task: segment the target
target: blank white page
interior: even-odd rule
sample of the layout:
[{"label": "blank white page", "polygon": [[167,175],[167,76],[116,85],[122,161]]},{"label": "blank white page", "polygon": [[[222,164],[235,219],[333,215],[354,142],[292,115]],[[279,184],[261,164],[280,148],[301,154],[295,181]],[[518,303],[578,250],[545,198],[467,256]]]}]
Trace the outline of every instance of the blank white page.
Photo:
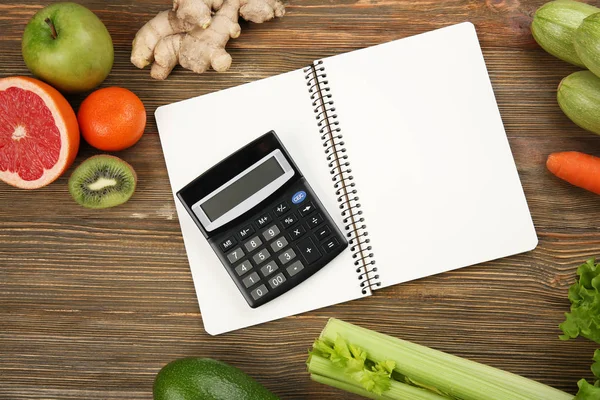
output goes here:
[{"label": "blank white page", "polygon": [[500,116],[474,27],[468,22],[350,53],[324,59],[324,65],[364,213],[382,287],[530,250],[537,246],[537,238]]},{"label": "blank white page", "polygon": [[[198,176],[223,159],[256,138],[274,129],[293,159],[342,231],[343,225],[320,136],[303,72],[299,70],[285,74],[158,108],[155,114],[172,189],[174,194]],[[358,298],[363,296],[349,248],[310,278],[295,288],[272,301],[255,309],[250,308],[208,243],[180,202],[174,198],[205,329],[209,333],[214,335]]]}]

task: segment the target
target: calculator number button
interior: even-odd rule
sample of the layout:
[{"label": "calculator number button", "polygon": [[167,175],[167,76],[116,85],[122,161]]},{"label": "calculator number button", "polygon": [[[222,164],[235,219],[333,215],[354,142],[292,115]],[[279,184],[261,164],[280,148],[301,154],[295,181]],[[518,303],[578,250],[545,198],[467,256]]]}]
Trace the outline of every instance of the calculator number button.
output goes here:
[{"label": "calculator number button", "polygon": [[291,213],[281,220],[285,228],[288,228],[296,223],[298,220],[295,215],[296,214]]},{"label": "calculator number button", "polygon": [[322,255],[314,244],[311,238],[307,237],[298,243],[299,250],[308,264],[312,264],[323,256]]},{"label": "calculator number button", "polygon": [[263,244],[262,243],[262,242],[258,236],[255,236],[255,237],[251,239],[247,242],[244,245],[247,251],[250,252],[251,252],[256,249]]},{"label": "calculator number button", "polygon": [[260,270],[263,276],[266,277],[278,270],[277,264],[273,261],[271,261],[262,267]]},{"label": "calculator number button", "polygon": [[227,251],[228,250],[236,244],[237,242],[234,237],[231,237],[221,242],[221,248],[223,251]]},{"label": "calculator number button", "polygon": [[298,261],[296,261],[288,267],[287,268],[286,270],[289,276],[292,277],[304,269],[302,262]]},{"label": "calculator number button", "polygon": [[235,268],[235,270],[238,276],[242,276],[243,275],[252,269],[252,266],[249,261],[245,261],[243,262]]},{"label": "calculator number button", "polygon": [[329,253],[334,251],[339,247],[339,243],[337,239],[335,238],[331,238],[323,244],[323,246],[326,252]]},{"label": "calculator number button", "polygon": [[272,221],[272,219],[269,214],[265,214],[256,220],[256,222],[259,227],[263,227],[265,226]]},{"label": "calculator number button", "polygon": [[329,227],[330,226],[325,225],[317,230],[316,232],[316,236],[319,241],[321,241],[325,239],[330,235],[331,231]]},{"label": "calculator number button", "polygon": [[300,225],[297,226],[293,228],[289,231],[291,239],[294,240],[298,239],[306,233],[306,231],[304,227]]},{"label": "calculator number button", "polygon": [[238,236],[243,240],[248,238],[251,234],[255,232],[254,228],[250,225],[247,226],[243,228],[238,231]]},{"label": "calculator number button", "polygon": [[296,257],[296,253],[291,249],[288,249],[279,256],[279,261],[284,265],[286,264]]},{"label": "calculator number button", "polygon": [[232,264],[240,260],[244,255],[244,253],[242,249],[238,247],[237,249],[227,255],[227,257],[230,263],[232,263]]},{"label": "calculator number button", "polygon": [[315,211],[315,208],[312,202],[308,202],[301,206],[298,210],[301,216],[305,216]]},{"label": "calculator number button", "polygon": [[253,257],[254,262],[258,265],[265,261],[270,257],[270,253],[265,249],[264,249],[260,251],[255,255]]},{"label": "calculator number button", "polygon": [[283,215],[284,214],[289,211],[289,206],[287,202],[283,201],[284,202],[279,203],[273,210],[276,215],[279,216]]},{"label": "calculator number button", "polygon": [[317,214],[308,218],[308,225],[311,229],[316,227],[323,223],[323,218],[321,214]]},{"label": "calculator number button", "polygon": [[242,280],[244,281],[242,281],[245,287],[248,288],[252,286],[260,281],[260,279],[259,275],[255,272],[254,272],[247,277]]},{"label": "calculator number button", "polygon": [[271,244],[271,248],[273,251],[275,253],[281,250],[286,246],[288,245],[288,241],[284,238],[286,237],[281,237],[275,241]]},{"label": "calculator number button", "polygon": [[269,279],[268,283],[271,288],[274,289],[284,283],[286,280],[285,275],[284,277],[283,273],[280,273],[275,276]]},{"label": "calculator number button", "polygon": [[279,228],[275,225],[273,225],[263,232],[262,234],[266,241],[269,241],[279,234],[280,234],[280,232]]},{"label": "calculator number button", "polygon": [[257,300],[262,297],[266,294],[268,293],[268,291],[265,285],[261,285],[250,293],[252,298],[256,301]]}]

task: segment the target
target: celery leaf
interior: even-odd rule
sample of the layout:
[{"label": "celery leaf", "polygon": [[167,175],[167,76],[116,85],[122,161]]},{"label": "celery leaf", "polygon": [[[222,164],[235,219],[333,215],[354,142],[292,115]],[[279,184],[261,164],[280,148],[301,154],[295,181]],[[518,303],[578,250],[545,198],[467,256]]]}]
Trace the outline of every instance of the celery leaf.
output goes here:
[{"label": "celery leaf", "polygon": [[569,290],[568,297],[571,302],[570,312],[565,314],[566,320],[559,325],[564,334],[560,336],[560,339],[565,340],[582,336],[600,344],[600,264],[595,264],[595,259],[591,258],[586,263],[579,266],[577,273],[579,280],[572,285]]},{"label": "celery leaf", "polygon": [[395,367],[395,362],[391,360],[375,363],[369,360],[367,352],[357,346],[350,344],[338,334],[333,344],[321,339],[317,339],[313,345],[313,353],[330,360],[338,368],[343,369],[344,373],[366,390],[374,393],[380,395],[389,390],[391,386],[391,375]]}]

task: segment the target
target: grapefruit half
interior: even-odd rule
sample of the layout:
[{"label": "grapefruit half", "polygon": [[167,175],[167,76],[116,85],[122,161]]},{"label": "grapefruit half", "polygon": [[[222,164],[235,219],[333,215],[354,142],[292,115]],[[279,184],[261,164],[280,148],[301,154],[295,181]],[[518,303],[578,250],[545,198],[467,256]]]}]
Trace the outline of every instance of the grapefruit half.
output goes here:
[{"label": "grapefruit half", "polygon": [[10,77],[0,79],[0,180],[19,188],[34,189],[50,184],[65,172],[73,162],[79,149],[80,137],[76,115],[67,100],[54,88],[36,79],[25,77]]}]

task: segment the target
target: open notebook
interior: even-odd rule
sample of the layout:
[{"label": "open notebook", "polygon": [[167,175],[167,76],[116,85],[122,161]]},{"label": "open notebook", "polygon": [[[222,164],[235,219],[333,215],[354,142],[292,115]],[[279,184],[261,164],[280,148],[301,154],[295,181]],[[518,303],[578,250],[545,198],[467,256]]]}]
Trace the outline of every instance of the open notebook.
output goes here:
[{"label": "open notebook", "polygon": [[[274,129],[341,230],[353,238],[348,249],[304,283],[261,307],[251,310],[198,228],[179,201],[175,201],[206,332],[214,335],[369,295],[376,289],[533,249],[537,239],[473,25],[462,23],[427,33],[316,61],[310,67],[158,108],[155,114],[172,189],[174,194],[200,174],[262,134]],[[352,214],[358,223],[346,230],[345,218]],[[344,171],[334,183],[331,170]],[[350,199],[340,210],[339,196]]]}]

